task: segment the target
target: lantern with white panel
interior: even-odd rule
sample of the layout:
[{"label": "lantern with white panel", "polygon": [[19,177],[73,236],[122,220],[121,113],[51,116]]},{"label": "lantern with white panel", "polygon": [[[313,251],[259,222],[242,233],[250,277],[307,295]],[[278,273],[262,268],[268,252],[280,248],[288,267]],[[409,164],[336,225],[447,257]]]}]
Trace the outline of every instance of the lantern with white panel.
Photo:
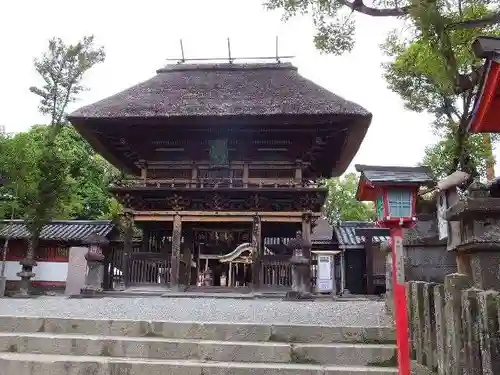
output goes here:
[{"label": "lantern with white panel", "polygon": [[423,186],[433,186],[434,182],[427,167],[400,167],[378,166],[356,165],[356,170],[361,173],[357,194],[357,199],[361,201],[370,201],[375,202],[377,221],[379,227],[390,229],[392,249],[393,285],[395,304],[398,358],[398,374],[403,375],[410,375],[410,361],[406,290],[404,268],[403,228],[412,228],[416,221],[416,205],[419,189]]}]

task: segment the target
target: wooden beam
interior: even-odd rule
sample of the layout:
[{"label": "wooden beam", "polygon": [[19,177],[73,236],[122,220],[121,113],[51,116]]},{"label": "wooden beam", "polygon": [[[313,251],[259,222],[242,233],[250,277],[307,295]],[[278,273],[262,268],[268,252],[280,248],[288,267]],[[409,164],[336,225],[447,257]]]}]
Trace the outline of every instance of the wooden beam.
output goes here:
[{"label": "wooden beam", "polygon": [[[252,216],[231,216],[227,217],[219,216],[183,216],[183,222],[252,222]],[[262,222],[283,223],[301,223],[302,220],[301,217],[281,217],[260,215]],[[172,222],[174,219],[174,215],[156,216],[147,215],[143,216],[137,216],[135,220],[137,222]]]},{"label": "wooden beam", "polygon": [[[184,221],[184,217],[195,216],[203,217],[204,216],[211,216],[224,217],[239,216],[252,217],[256,215],[263,217],[297,217],[301,218],[304,212],[294,211],[275,212],[263,211],[215,211],[146,211],[148,210],[140,211],[137,210],[132,212],[136,217],[136,219],[140,219],[141,216],[155,216],[159,217],[166,216],[181,215]],[[312,212],[309,214],[313,217],[320,217],[322,212]]]}]

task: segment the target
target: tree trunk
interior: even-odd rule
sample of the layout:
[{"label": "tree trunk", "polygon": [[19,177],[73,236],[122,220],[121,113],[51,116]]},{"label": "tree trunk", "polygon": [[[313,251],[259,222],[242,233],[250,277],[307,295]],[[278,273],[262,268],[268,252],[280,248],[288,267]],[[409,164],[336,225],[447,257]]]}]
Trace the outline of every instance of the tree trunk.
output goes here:
[{"label": "tree trunk", "polygon": [[483,137],[483,140],[486,147],[487,156],[486,165],[486,176],[488,181],[493,181],[495,178],[495,160],[493,154],[493,150],[491,138],[490,134],[484,133],[482,137]]}]

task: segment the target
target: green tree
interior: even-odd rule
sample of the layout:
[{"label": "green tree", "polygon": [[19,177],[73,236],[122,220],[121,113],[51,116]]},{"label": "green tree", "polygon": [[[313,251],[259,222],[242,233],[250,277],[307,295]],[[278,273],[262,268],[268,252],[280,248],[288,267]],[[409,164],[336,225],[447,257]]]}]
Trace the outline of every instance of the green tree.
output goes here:
[{"label": "green tree", "polygon": [[[439,1],[417,0],[385,0],[374,2],[374,6],[368,6],[361,0],[268,0],[267,7],[271,9],[283,8],[286,18],[301,13],[310,13],[318,30],[314,40],[317,48],[324,52],[338,54],[351,50],[354,44],[355,12],[377,17],[400,17],[406,22],[402,32],[390,34],[384,48],[393,61],[385,65],[386,75],[390,88],[400,94],[408,108],[417,111],[428,111],[435,116],[435,126],[447,147],[439,144],[429,150],[435,157],[442,155],[448,167],[446,174],[458,168],[477,174],[478,158],[482,153],[472,147],[478,142],[470,139],[465,130],[483,70],[483,64],[474,57],[470,49],[470,44],[479,35],[498,35],[498,24],[500,20],[499,1],[481,0],[461,0]],[[490,170],[492,166],[491,138],[483,135],[483,141],[488,148],[486,161]],[[476,153],[471,155],[471,149]]]},{"label": "green tree", "polygon": [[375,219],[375,212],[373,204],[364,202],[360,202],[356,200],[356,194],[358,185],[359,177],[356,173],[349,173],[344,176],[339,178],[332,178],[325,181],[325,185],[328,189],[328,196],[325,204],[326,212],[326,216],[331,224],[341,221],[371,221]]},{"label": "green tree", "polygon": [[[88,143],[76,132],[72,126],[64,126],[56,139],[56,145],[60,156],[66,166],[66,181],[67,193],[57,199],[52,210],[54,219],[86,219],[111,218],[116,215],[116,203],[108,192],[108,185],[120,178],[120,173],[92,149]],[[0,146],[3,152],[0,157],[0,172],[10,182],[1,189],[2,194],[19,197],[14,200],[16,217],[25,217],[29,211],[30,197],[36,196],[37,182],[39,175],[37,161],[40,157],[50,126],[42,125],[36,125],[26,132],[19,133],[9,137],[0,138]],[[2,216],[6,218],[10,217],[11,202],[0,200],[0,212],[5,212]]]},{"label": "green tree", "polygon": [[33,277],[32,269],[36,264],[34,258],[42,227],[55,216],[58,200],[66,200],[69,194],[68,166],[61,154],[57,143],[59,134],[66,123],[65,112],[68,104],[75,101],[84,88],[81,82],[85,73],[96,64],[104,61],[105,56],[103,48],[94,46],[94,37],[85,37],[76,44],[65,44],[60,38],[54,38],[49,41],[48,51],[34,62],[35,68],[45,83],[40,87],[31,86],[30,91],[40,97],[39,112],[50,116],[50,125],[37,161],[36,189],[34,195],[28,197],[28,202],[26,214],[26,222],[30,232],[30,236],[27,254],[25,259],[21,261],[22,269],[20,294],[28,295],[30,277]]}]

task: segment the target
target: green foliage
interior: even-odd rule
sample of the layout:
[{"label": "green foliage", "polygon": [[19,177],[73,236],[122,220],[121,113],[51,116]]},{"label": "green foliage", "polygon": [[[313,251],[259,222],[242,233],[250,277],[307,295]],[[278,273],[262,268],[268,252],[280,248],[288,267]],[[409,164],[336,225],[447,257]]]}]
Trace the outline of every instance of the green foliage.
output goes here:
[{"label": "green foliage", "polygon": [[376,17],[399,17],[404,20],[405,26],[401,31],[391,32],[382,48],[391,59],[384,66],[385,76],[390,88],[400,95],[408,109],[419,112],[427,112],[433,115],[437,134],[441,136],[441,141],[427,150],[432,154],[427,157],[436,174],[443,174],[443,169],[438,158],[442,158],[442,164],[446,166],[446,174],[459,168],[476,176],[485,170],[480,159],[486,155],[488,166],[494,165],[491,148],[484,150],[476,147],[477,141],[469,137],[465,130],[477,90],[482,62],[475,57],[470,47],[475,38],[480,35],[500,35],[500,1],[496,0],[375,0],[369,6],[362,0],[269,0],[265,3],[268,9],[283,9],[285,19],[300,14],[311,14],[317,33],[314,38],[316,47],[322,52],[337,54],[352,50],[354,43],[354,12]]},{"label": "green foliage", "polygon": [[71,180],[68,176],[70,167],[66,164],[58,143],[60,134],[65,124],[65,112],[68,104],[74,101],[84,88],[81,83],[84,74],[94,65],[104,61],[105,55],[102,47],[94,47],[93,35],[75,44],[66,44],[59,38],[50,39],[47,52],[34,61],[35,68],[40,75],[44,82],[42,87],[31,87],[30,91],[40,97],[39,112],[50,116],[51,120],[39,152],[34,150],[36,164],[35,173],[29,176],[34,178],[35,190],[27,190],[32,194],[25,194],[25,219],[31,235],[27,254],[24,265],[29,267],[34,264],[34,253],[37,247],[40,233],[42,228],[51,218],[55,217],[62,202],[67,202],[71,193]]},{"label": "green foliage", "polygon": [[[5,218],[10,218],[11,204],[14,203],[16,217],[30,217],[36,213],[32,211],[32,201],[37,198],[38,181],[44,173],[50,174],[51,170],[63,171],[63,189],[53,196],[58,198],[51,202],[51,209],[47,211],[51,219],[90,219],[107,218],[112,219],[120,214],[120,206],[109,194],[107,190],[109,184],[120,178],[120,173],[100,156],[96,154],[87,142],[76,132],[72,126],[64,126],[56,138],[54,148],[57,152],[56,156],[49,154],[50,159],[47,164],[49,171],[41,171],[37,161],[41,159],[43,150],[50,126],[37,125],[27,132],[19,133],[10,137],[4,137],[0,139],[2,152],[0,159],[0,169],[10,182],[2,188],[2,193],[9,196],[18,196],[14,201],[0,201],[0,210]],[[53,161],[63,164],[53,168]]]},{"label": "green foliage", "polygon": [[356,173],[350,173],[340,178],[332,178],[325,181],[325,185],[329,191],[325,206],[326,210],[326,216],[331,223],[342,221],[370,221],[375,219],[375,211],[373,203],[360,202],[356,200],[356,195],[359,178]]},{"label": "green foliage", "polygon": [[459,6],[453,3],[439,3],[423,8],[415,9],[406,36],[397,31],[390,34],[382,48],[390,58],[390,62],[383,64],[385,76],[390,88],[400,95],[408,109],[419,112],[428,112],[434,116],[434,132],[441,138],[437,143],[427,148],[423,163],[430,166],[437,178],[444,177],[459,168],[477,176],[485,177],[488,164],[493,166],[491,144],[485,144],[482,136],[471,136],[465,133],[466,124],[471,114],[479,83],[478,79],[471,78],[483,63],[473,53],[470,47],[473,41],[480,35],[500,35],[500,28],[496,25],[482,28],[460,29],[446,28],[446,24],[480,18],[491,14],[489,1],[462,1]]},{"label": "green foliage", "polygon": [[[426,148],[426,154],[423,159],[422,164],[430,167],[434,175],[435,179],[439,180],[447,176],[450,170],[453,170],[454,163],[453,159],[454,151],[456,148],[456,141],[455,132],[451,131],[447,131],[440,141]],[[477,134],[467,138],[464,145],[465,152],[470,159],[468,163],[477,172],[479,176],[486,176],[487,163],[491,155],[491,148],[484,142],[483,135]]]},{"label": "green foliage", "polygon": [[76,44],[67,45],[59,38],[52,38],[49,42],[48,51],[42,55],[40,59],[35,59],[35,68],[45,83],[42,87],[31,86],[29,90],[40,97],[40,104],[39,108],[40,112],[51,117],[51,125],[61,125],[64,121],[65,111],[68,104],[75,101],[78,95],[85,89],[81,82],[84,74],[96,64],[103,62],[105,58],[104,48],[94,46],[94,36],[86,36],[81,41]]}]

